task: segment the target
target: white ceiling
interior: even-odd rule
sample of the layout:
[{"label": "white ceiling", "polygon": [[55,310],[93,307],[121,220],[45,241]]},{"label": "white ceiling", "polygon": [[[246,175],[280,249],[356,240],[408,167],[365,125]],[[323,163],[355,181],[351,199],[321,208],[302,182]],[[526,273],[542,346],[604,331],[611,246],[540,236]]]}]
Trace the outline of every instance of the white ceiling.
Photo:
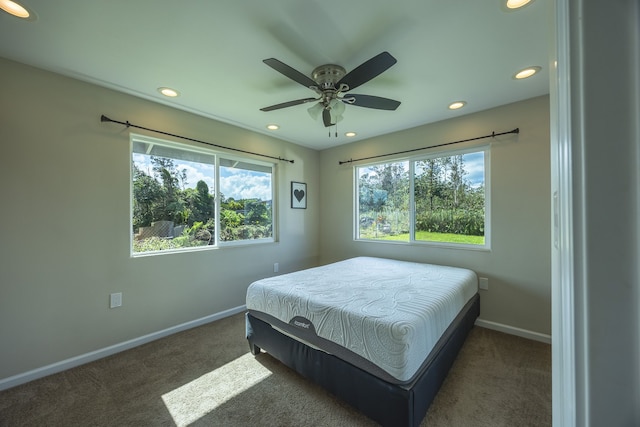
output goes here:
[{"label": "white ceiling", "polygon": [[[549,1],[538,0],[517,11],[507,11],[502,0],[198,0],[187,1],[163,0],[24,0],[20,2],[37,14],[36,20],[21,20],[0,11],[0,56],[66,75],[316,149],[322,149],[490,108],[549,93]],[[347,105],[337,136],[320,122],[312,121],[306,110],[312,103],[264,113],[260,108],[296,99],[314,97],[315,93],[268,67],[261,60],[274,57],[308,76],[316,66],[329,63],[339,64],[349,71],[385,50],[399,61],[384,73],[357,88],[357,93],[396,99],[403,102],[396,111],[384,111]],[[518,82],[511,77],[519,70],[532,65],[542,66],[542,73]],[[162,86],[174,87],[182,94],[176,99],[165,99],[156,89]],[[446,109],[450,102],[466,100],[467,106],[455,112]],[[135,118],[113,115],[113,119],[144,125]],[[268,123],[279,123],[280,129],[274,132],[266,129]],[[355,131],[358,135],[352,139],[344,136],[345,131]]]}]

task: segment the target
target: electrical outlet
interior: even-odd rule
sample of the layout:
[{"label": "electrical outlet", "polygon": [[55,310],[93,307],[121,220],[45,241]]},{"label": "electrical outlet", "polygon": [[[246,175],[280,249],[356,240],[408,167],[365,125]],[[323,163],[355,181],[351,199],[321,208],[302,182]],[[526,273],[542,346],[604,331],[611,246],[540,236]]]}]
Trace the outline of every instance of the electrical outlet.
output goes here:
[{"label": "electrical outlet", "polygon": [[489,282],[488,278],[480,277],[479,280],[479,289],[484,290],[489,290]]},{"label": "electrical outlet", "polygon": [[274,263],[273,268],[273,272],[276,273],[279,271],[279,263]]},{"label": "electrical outlet", "polygon": [[120,292],[118,293],[114,293],[110,294],[110,308],[116,308],[122,306],[122,293]]}]

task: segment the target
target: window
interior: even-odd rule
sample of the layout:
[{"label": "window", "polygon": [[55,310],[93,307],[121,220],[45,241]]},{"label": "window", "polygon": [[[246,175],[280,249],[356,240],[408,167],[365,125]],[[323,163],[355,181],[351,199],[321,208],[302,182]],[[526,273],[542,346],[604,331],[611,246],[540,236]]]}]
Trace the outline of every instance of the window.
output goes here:
[{"label": "window", "polygon": [[131,136],[132,157],[132,251],[134,255],[160,251],[186,250],[202,247],[273,241],[273,164],[244,159],[239,159],[190,146],[136,135]]},{"label": "window", "polygon": [[488,248],[488,182],[489,148],[482,148],[471,151],[452,152],[402,161],[356,167],[357,187],[356,238],[362,240],[387,241],[440,244],[479,248]]}]

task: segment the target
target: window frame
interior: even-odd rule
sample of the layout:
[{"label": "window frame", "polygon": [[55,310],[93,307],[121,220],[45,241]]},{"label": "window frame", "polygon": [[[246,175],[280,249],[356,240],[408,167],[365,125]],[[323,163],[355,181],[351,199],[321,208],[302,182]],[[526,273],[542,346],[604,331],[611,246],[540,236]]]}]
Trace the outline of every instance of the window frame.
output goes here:
[{"label": "window frame", "polygon": [[[277,179],[277,163],[259,160],[249,157],[239,156],[220,151],[165,139],[156,138],[140,134],[130,133],[129,144],[129,161],[130,165],[129,188],[129,250],[131,258],[170,254],[195,252],[222,249],[226,247],[236,247],[246,245],[256,245],[273,243],[277,241],[277,201],[276,197]],[[208,191],[213,192],[215,209],[214,218],[215,224],[214,243],[209,245],[139,252],[134,251],[133,215],[134,211],[134,153],[134,146],[136,142],[160,146],[176,150],[210,156],[215,158],[214,163],[206,163],[214,166],[214,187]],[[228,241],[220,241],[221,226],[220,219],[221,208],[220,187],[220,179],[221,159],[256,165],[263,168],[270,168],[271,172],[270,184],[271,188],[271,237]]]},{"label": "window frame", "polygon": [[[353,240],[357,242],[424,246],[439,248],[458,249],[476,251],[491,251],[491,144],[483,144],[470,147],[452,150],[438,150],[425,154],[408,157],[390,158],[385,161],[359,164],[353,167],[354,186],[353,231]],[[475,153],[484,152],[484,244],[480,245],[466,243],[444,242],[438,242],[423,240],[415,240],[416,226],[415,179],[415,162],[424,160]],[[408,162],[409,190],[409,240],[388,240],[359,237],[360,233],[360,208],[359,169],[380,165],[385,165],[403,162]]]}]

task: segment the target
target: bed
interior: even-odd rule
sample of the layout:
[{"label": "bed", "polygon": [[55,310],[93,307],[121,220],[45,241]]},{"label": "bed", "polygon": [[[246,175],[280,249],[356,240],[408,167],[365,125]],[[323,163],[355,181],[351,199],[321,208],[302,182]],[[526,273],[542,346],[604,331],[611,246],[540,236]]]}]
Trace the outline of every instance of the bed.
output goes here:
[{"label": "bed", "polygon": [[251,351],[255,356],[263,350],[303,376],[316,383],[384,426],[418,426],[422,420],[479,313],[479,299],[476,273],[468,269],[371,257],[357,257],[323,266],[259,280],[249,286],[247,292],[246,334]]}]

